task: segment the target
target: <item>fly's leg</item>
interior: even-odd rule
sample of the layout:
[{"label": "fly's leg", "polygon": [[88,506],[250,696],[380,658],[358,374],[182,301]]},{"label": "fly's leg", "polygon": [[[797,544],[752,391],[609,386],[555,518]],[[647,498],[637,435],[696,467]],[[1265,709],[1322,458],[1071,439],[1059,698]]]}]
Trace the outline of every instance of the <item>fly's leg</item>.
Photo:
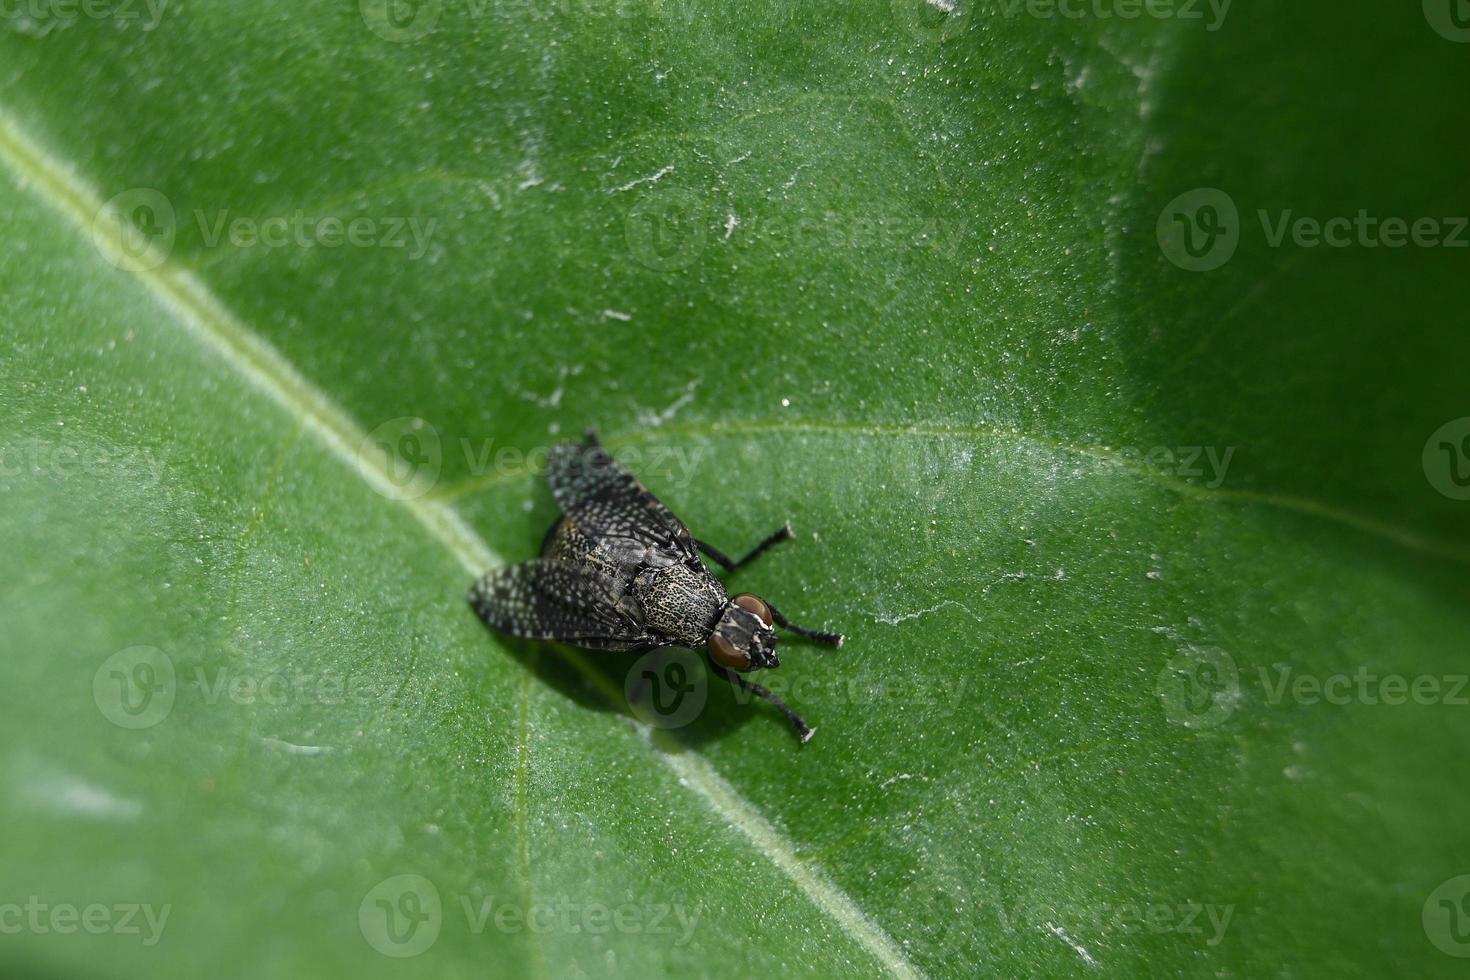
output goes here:
[{"label": "fly's leg", "polygon": [[786,522],[777,530],[769,535],[742,558],[736,562],[733,567],[737,569],[746,565],[751,562],[773,546],[777,544],[794,538],[794,533],[789,522]]},{"label": "fly's leg", "polygon": [[696,544],[700,551],[718,564],[728,572],[732,572],[748,564],[775,545],[795,537],[788,521],[779,529],[768,536],[747,554],[737,561],[733,561],[725,554],[707,543],[696,539]]},{"label": "fly's leg", "polygon": [[791,723],[801,743],[809,741],[814,732],[795,711],[786,704],[783,700],[763,686],[748,681],[734,671],[712,663],[711,667],[720,678],[769,702],[782,712]]},{"label": "fly's leg", "polygon": [[774,621],[779,627],[823,645],[835,647],[841,647],[845,639],[844,634],[813,630],[794,625],[778,610],[767,602],[767,606],[770,610]]}]

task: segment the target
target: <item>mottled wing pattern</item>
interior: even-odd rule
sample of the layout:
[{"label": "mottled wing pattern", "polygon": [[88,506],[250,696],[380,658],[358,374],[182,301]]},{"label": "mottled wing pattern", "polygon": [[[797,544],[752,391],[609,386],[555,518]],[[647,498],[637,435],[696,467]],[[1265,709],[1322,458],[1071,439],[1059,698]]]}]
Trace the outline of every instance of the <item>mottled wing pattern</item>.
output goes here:
[{"label": "mottled wing pattern", "polygon": [[696,554],[694,540],[686,526],[629,471],[609,455],[590,434],[584,444],[564,444],[553,449],[548,457],[547,478],[554,496],[563,513],[590,539],[621,538],[646,546],[674,549],[689,558]]},{"label": "mottled wing pattern", "polygon": [[555,560],[535,559],[496,569],[475,582],[468,596],[472,608],[488,626],[529,639],[554,640],[597,650],[634,650],[657,646],[663,642],[649,633],[643,624],[620,603],[613,584],[595,572]]}]

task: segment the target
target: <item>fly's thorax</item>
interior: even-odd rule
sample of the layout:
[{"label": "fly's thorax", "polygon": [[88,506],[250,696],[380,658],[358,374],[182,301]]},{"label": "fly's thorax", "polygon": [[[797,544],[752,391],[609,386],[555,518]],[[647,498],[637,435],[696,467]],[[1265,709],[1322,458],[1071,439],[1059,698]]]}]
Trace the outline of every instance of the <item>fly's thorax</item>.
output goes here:
[{"label": "fly's thorax", "polygon": [[685,563],[658,568],[647,568],[634,578],[632,592],[643,608],[646,625],[651,629],[667,636],[680,645],[696,649],[705,643],[728,600],[727,594],[719,581],[702,569],[696,570]]}]

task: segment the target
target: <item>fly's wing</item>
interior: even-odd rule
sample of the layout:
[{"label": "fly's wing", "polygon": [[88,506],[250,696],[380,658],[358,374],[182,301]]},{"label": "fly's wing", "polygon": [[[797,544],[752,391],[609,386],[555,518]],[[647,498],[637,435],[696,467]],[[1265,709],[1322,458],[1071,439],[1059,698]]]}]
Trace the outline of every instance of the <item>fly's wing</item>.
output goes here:
[{"label": "fly's wing", "polygon": [[534,559],[494,570],[475,582],[467,596],[473,609],[487,625],[510,634],[531,639],[554,640],[595,650],[635,650],[661,645],[665,642],[648,632],[643,623],[621,604],[612,582],[598,573],[556,560]]},{"label": "fly's wing", "polygon": [[547,459],[547,479],[561,511],[590,539],[621,538],[645,547],[672,549],[682,557],[695,557],[694,539],[686,526],[628,470],[610,456],[591,433],[584,444],[564,444],[553,449]]}]

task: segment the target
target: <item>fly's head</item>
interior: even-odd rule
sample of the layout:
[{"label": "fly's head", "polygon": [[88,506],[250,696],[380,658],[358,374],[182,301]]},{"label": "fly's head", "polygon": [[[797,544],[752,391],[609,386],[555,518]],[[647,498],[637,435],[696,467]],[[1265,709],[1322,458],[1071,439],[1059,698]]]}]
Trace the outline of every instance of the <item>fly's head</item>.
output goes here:
[{"label": "fly's head", "polygon": [[708,646],[712,658],[719,665],[742,673],[780,666],[776,652],[777,637],[773,627],[773,619],[769,606],[754,594],[745,593],[736,596],[725,605],[709,639]]}]

